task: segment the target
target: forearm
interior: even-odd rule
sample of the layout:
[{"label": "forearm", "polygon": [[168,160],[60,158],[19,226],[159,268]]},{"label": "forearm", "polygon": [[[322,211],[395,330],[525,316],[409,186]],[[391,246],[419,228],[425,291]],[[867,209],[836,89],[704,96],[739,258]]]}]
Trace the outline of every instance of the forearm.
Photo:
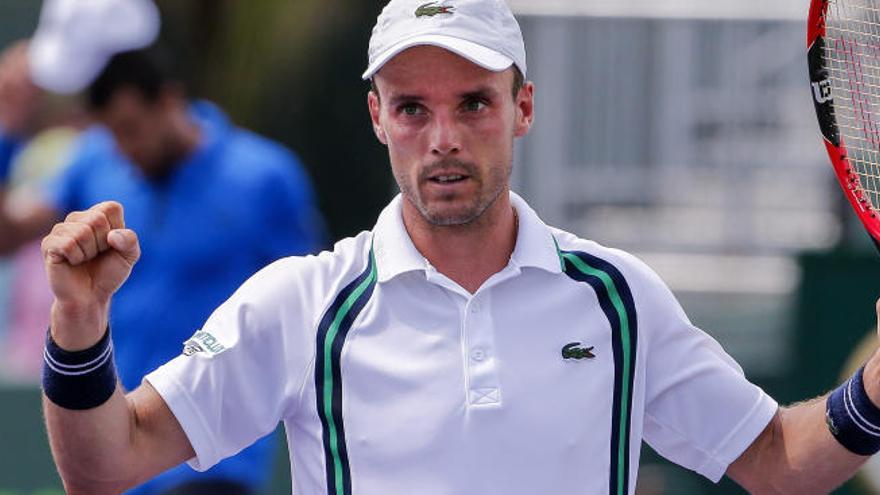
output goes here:
[{"label": "forearm", "polygon": [[10,255],[22,246],[39,238],[47,233],[58,216],[54,210],[41,202],[22,204],[11,198],[5,184],[0,180],[0,233],[0,256]]},{"label": "forearm", "polygon": [[750,453],[752,466],[759,466],[748,475],[739,476],[732,465],[729,474],[752,493],[807,494],[827,494],[851,477],[868,458],[850,453],[831,435],[825,422],[825,396],[808,402],[781,409],[768,427],[772,432],[768,440],[752,447],[759,447]]},{"label": "forearm", "polygon": [[843,447],[831,434],[826,422],[825,414],[827,395],[818,399],[782,410],[783,439],[790,465],[788,482],[795,488],[788,488],[789,493],[827,493],[847,480],[867,461],[868,457],[854,454]]},{"label": "forearm", "polygon": [[146,383],[126,396],[118,383],[112,396],[106,402],[95,408],[79,411],[59,407],[44,396],[44,412],[53,456],[68,493],[94,495],[117,494],[193,457],[194,452],[184,432],[160,396],[149,384]]},{"label": "forearm", "polygon": [[854,475],[869,457],[854,454],[845,448],[832,435],[826,422],[826,396],[781,409],[765,430],[745,452],[728,468],[728,474],[751,493],[790,494],[826,494]]},{"label": "forearm", "polygon": [[24,201],[19,198],[15,200],[10,187],[12,171],[15,157],[23,145],[22,140],[6,133],[0,125],[0,233],[0,256],[11,254],[21,246],[46,234],[51,226],[55,223],[57,215],[47,206],[41,202],[35,202],[30,198]]},{"label": "forearm", "polygon": [[[65,409],[53,403],[48,397],[44,396],[44,409],[51,448],[59,470],[69,493],[117,493],[126,486],[126,468],[132,465],[133,412],[118,384],[110,399],[97,407],[84,410]],[[51,330],[53,341],[61,348],[68,351],[80,351],[92,347],[102,339],[107,327],[107,304],[88,307],[66,307],[56,301],[52,309]]]},{"label": "forearm", "polygon": [[135,484],[134,474],[126,472],[135,466],[133,438],[134,416],[120,386],[110,400],[97,408],[83,411],[68,410],[57,406],[44,397],[44,411],[51,450],[68,494],[117,494]]},{"label": "forearm", "polygon": [[125,396],[119,384],[109,400],[100,406],[86,411],[77,411],[60,408],[44,397],[44,409],[52,452],[68,493],[73,495],[84,494],[90,495],[117,494],[193,457],[194,452],[179,424],[156,391],[149,384],[145,384]]},{"label": "forearm", "polygon": [[56,462],[70,494],[116,494],[194,456],[193,450],[179,423],[160,395],[147,383],[125,396],[120,388],[112,363],[112,344],[107,334],[110,299],[128,276],[140,253],[136,233],[125,229],[121,205],[107,201],[84,211],[71,213],[64,222],[55,226],[41,244],[49,284],[55,297],[51,318],[51,339],[47,343],[43,385],[45,414],[50,442]]}]

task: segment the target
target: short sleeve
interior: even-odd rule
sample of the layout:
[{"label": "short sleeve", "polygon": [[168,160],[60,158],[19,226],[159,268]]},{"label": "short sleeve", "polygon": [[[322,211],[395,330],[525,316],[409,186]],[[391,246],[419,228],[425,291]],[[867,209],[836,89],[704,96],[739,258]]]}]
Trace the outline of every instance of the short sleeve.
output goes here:
[{"label": "short sleeve", "polygon": [[289,289],[283,286],[283,266],[289,264],[289,260],[283,260],[264,269],[249,280],[210,316],[204,326],[182,345],[183,354],[144,377],[161,395],[185,431],[197,456],[188,463],[196,470],[206,470],[221,460],[235,454],[266,434],[272,432],[289,411],[297,406],[308,367],[312,357],[312,346],[307,344],[300,319],[304,313]]},{"label": "short sleeve", "polygon": [[646,273],[637,288],[644,303],[644,321],[640,320],[640,334],[645,344],[645,378],[646,384],[644,438],[661,455],[716,482],[723,476],[729,466],[761,433],[777,411],[778,404],[761,389],[747,380],[741,368],[713,338],[691,324],[677,301],[658,276],[645,267]]}]

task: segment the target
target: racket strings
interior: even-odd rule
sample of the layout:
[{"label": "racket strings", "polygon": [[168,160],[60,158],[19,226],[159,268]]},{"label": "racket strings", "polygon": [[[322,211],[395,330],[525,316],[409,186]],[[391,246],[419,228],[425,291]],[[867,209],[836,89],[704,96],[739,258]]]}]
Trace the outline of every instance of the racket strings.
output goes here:
[{"label": "racket strings", "polygon": [[880,10],[874,4],[874,0],[830,0],[826,16],[826,63],[829,73],[834,103],[834,113],[850,164],[859,180],[859,184],[871,206],[880,205],[880,48]]}]

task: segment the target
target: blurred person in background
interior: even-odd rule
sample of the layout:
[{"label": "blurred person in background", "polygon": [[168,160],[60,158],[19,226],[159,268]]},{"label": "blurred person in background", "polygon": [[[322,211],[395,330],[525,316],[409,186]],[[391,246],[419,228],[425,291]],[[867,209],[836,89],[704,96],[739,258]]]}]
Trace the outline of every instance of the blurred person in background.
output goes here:
[{"label": "blurred person in background", "polygon": [[[26,205],[37,197],[42,186],[57,174],[69,160],[77,136],[86,123],[85,113],[78,99],[47,94],[35,85],[31,80],[27,54],[28,44],[26,40],[20,40],[9,45],[0,55],[0,203],[7,207],[7,215],[14,216],[28,209]],[[9,277],[0,289],[7,294],[3,299],[7,302],[5,316],[0,317],[0,329],[5,329],[5,335],[0,331],[0,372],[6,380],[37,383],[39,376],[43,335],[48,324],[48,311],[51,306],[52,296],[45,279],[38,241],[33,240],[18,249],[4,260],[9,270]],[[41,233],[34,230],[28,236]]]},{"label": "blurred person in background", "polygon": [[[125,206],[131,226],[137,226],[151,251],[148,261],[133,275],[129,289],[116,300],[110,322],[119,363],[119,380],[125,388],[136,388],[143,376],[178,353],[181,345],[218,305],[257,269],[280,257],[317,251],[324,239],[323,221],[316,207],[311,183],[297,157],[282,145],[235,126],[217,106],[205,101],[190,101],[171,69],[172,61],[144,48],[153,45],[159,33],[159,12],[151,0],[105,0],[97,3],[74,0],[45,0],[38,27],[27,48],[27,61],[18,53],[19,65],[28,65],[28,85],[19,78],[7,84],[10,113],[25,115],[42,92],[83,96],[90,115],[97,122],[79,135],[60,174],[31,195],[5,195],[0,210],[0,254],[10,253],[44,235],[56,221],[95,202],[114,200]],[[270,435],[204,474],[181,464],[128,492],[137,495],[249,495],[261,492],[267,484],[274,456],[274,439]],[[15,156],[32,125],[18,116],[3,147]]]},{"label": "blurred person in background", "polygon": [[[144,375],[179,353],[181,345],[218,305],[257,269],[280,257],[317,251],[323,241],[323,226],[308,177],[295,156],[283,146],[233,125],[218,107],[205,101],[188,102],[181,84],[170,78],[154,53],[140,50],[116,54],[87,89],[88,108],[102,125],[88,128],[79,139],[74,157],[61,175],[47,187],[44,196],[25,205],[7,205],[6,211],[17,209],[17,215],[0,214],[0,251],[7,252],[31,241],[68,213],[108,199],[124,205],[130,226],[137,228],[150,251],[114,304],[110,320],[121,382],[126,389],[136,389]],[[206,473],[198,473],[183,465],[133,490],[131,494],[230,495],[258,493],[268,482],[274,452],[271,435]]]}]

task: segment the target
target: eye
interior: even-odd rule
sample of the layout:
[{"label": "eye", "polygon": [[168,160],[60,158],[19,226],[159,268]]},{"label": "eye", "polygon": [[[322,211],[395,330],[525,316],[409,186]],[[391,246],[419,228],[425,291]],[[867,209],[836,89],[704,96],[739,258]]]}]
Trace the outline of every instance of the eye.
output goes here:
[{"label": "eye", "polygon": [[468,99],[464,104],[464,109],[469,112],[478,112],[482,110],[482,109],[486,107],[486,103],[484,101],[477,99]]},{"label": "eye", "polygon": [[405,115],[410,116],[415,116],[421,114],[421,106],[416,103],[406,103],[399,106],[399,111]]}]

